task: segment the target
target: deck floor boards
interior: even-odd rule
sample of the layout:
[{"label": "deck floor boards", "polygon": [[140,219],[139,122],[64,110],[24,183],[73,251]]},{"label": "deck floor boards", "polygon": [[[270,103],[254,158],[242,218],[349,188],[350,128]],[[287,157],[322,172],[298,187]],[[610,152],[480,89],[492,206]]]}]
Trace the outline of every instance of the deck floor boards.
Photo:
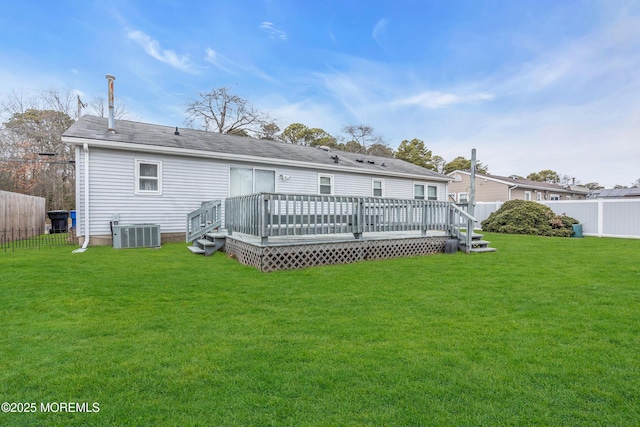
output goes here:
[{"label": "deck floor boards", "polygon": [[375,232],[363,233],[362,239],[357,239],[350,233],[333,234],[301,235],[278,236],[268,237],[268,245],[262,245],[260,237],[238,233],[234,233],[228,237],[257,246],[275,246],[309,244],[352,242],[379,240],[402,239],[428,237],[446,237],[449,235],[442,231],[428,231],[426,236],[422,236],[421,231],[397,231],[393,232]]}]

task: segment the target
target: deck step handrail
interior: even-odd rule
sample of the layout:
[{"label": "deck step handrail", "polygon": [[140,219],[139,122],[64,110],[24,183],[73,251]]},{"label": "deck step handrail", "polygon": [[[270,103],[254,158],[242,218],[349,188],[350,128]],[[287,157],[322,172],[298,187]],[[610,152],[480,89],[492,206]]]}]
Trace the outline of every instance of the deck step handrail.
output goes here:
[{"label": "deck step handrail", "polygon": [[187,221],[186,242],[190,243],[201,237],[203,235],[222,226],[222,214],[221,210],[222,206],[222,200],[213,200],[211,201],[203,202],[201,207],[187,214]]},{"label": "deck step handrail", "polygon": [[421,231],[424,236],[428,230],[434,230],[447,232],[452,230],[451,221],[454,216],[450,213],[452,204],[446,201],[350,196],[318,195],[272,193],[257,193],[249,195],[227,198],[225,202],[225,228],[231,234],[235,232],[261,237],[262,241],[266,244],[268,237],[290,235],[307,235],[353,233],[356,238],[361,238],[364,232]]},{"label": "deck step handrail", "polygon": [[460,241],[464,242],[465,250],[468,254],[472,246],[471,242],[473,238],[474,223],[478,221],[466,211],[462,207],[452,203],[450,207],[450,225],[449,234],[455,237]]}]

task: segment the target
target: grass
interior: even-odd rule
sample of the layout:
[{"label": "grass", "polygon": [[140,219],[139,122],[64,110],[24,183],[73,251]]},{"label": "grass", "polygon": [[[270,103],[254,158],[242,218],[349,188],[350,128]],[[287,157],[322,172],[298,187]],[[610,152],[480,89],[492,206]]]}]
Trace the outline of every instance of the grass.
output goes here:
[{"label": "grass", "polygon": [[182,244],[165,245],[162,249],[116,250],[106,247],[91,248],[82,254],[71,254],[68,247],[0,253],[0,402],[77,402],[100,403],[98,413],[0,413],[0,425],[164,425],[284,426],[365,425],[577,425],[614,426],[637,425],[640,415],[640,241],[597,238],[572,239],[485,234],[499,252],[488,254],[435,255],[265,274],[219,254],[207,258],[191,255]]}]

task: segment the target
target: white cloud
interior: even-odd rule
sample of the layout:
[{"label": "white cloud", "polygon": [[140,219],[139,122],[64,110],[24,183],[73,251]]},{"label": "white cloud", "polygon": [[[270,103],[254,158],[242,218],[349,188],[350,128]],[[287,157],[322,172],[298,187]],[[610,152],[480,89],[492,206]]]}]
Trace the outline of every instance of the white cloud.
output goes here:
[{"label": "white cloud", "polygon": [[494,95],[487,93],[476,93],[461,95],[436,91],[427,91],[417,95],[394,101],[391,105],[413,105],[430,109],[438,109],[448,107],[457,104],[465,104],[483,101],[488,101],[494,99]]},{"label": "white cloud", "polygon": [[204,60],[209,63],[226,72],[235,76],[253,76],[270,83],[278,83],[278,81],[259,68],[251,64],[243,64],[235,62],[225,56],[210,48],[206,48]]},{"label": "white cloud", "polygon": [[162,49],[158,41],[153,39],[149,35],[137,30],[132,30],[127,33],[127,37],[135,42],[143,48],[148,55],[166,64],[183,71],[191,72],[191,64],[187,55],[180,56],[173,51],[166,49]]},{"label": "white cloud", "polygon": [[382,43],[381,39],[384,35],[386,31],[388,20],[386,19],[382,19],[377,22],[377,23],[374,28],[371,35],[372,37],[380,47],[384,47]]},{"label": "white cloud", "polygon": [[209,63],[217,67],[222,70],[231,74],[237,75],[238,74],[231,69],[236,66],[225,57],[214,50],[210,48],[205,48],[205,54],[204,61]]},{"label": "white cloud", "polygon": [[206,56],[205,57],[205,61],[215,64],[217,63],[217,54],[214,50],[210,48],[206,48],[205,51]]},{"label": "white cloud", "polygon": [[[630,16],[619,16],[601,29],[588,34],[582,37],[558,44],[531,60],[522,64],[518,69],[511,69],[494,76],[482,84],[492,86],[491,90],[499,96],[537,94],[545,91],[566,93],[570,92],[581,93],[607,85],[617,86],[620,79],[628,78],[628,71],[640,67],[640,17]],[[566,98],[566,94],[557,98]],[[598,86],[593,87],[595,81]]]},{"label": "white cloud", "polygon": [[260,24],[259,28],[265,31],[271,39],[286,40],[288,39],[287,33],[281,30],[276,28],[272,22],[265,21]]},{"label": "white cloud", "polygon": [[345,125],[335,114],[335,110],[332,106],[325,104],[320,104],[313,100],[306,99],[299,102],[292,103],[283,97],[275,95],[264,99],[264,101],[259,100],[259,105],[277,105],[277,107],[269,109],[270,115],[284,128],[293,123],[301,123],[310,128],[321,128],[334,136],[337,136],[336,132]]}]

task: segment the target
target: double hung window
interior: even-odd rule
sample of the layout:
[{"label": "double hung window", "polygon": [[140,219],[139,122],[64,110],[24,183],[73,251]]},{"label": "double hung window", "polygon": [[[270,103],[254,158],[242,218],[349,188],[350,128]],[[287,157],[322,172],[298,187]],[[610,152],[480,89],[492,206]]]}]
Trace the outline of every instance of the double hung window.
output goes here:
[{"label": "double hung window", "polygon": [[324,175],[320,174],[318,177],[318,193],[321,195],[333,195],[333,185],[334,179],[333,175]]},{"label": "double hung window", "polygon": [[136,160],[136,193],[141,194],[161,194],[162,182],[162,162],[158,161]]},{"label": "double hung window", "polygon": [[373,179],[372,182],[372,196],[377,197],[383,197],[384,195],[384,180],[377,179]]}]

